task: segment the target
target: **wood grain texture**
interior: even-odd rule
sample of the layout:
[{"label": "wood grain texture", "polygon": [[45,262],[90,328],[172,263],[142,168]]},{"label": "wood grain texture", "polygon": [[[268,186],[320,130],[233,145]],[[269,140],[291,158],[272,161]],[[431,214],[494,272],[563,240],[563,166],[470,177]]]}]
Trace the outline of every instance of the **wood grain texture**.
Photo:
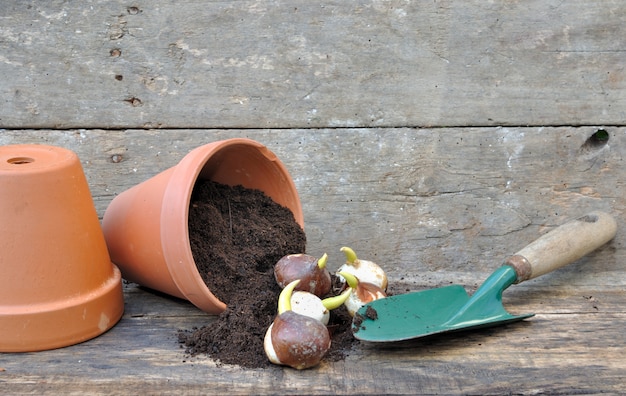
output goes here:
[{"label": "wood grain texture", "polygon": [[[0,144],[31,142],[58,145],[75,150],[82,161],[100,217],[114,195],[176,164],[191,149],[212,141],[234,137],[249,137],[267,145],[284,162],[296,185],[302,201],[309,249],[312,254],[330,253],[330,266],[340,266],[339,247],[351,245],[359,255],[385,262],[391,272],[409,279],[418,279],[426,273],[440,270],[466,272],[469,265],[473,271],[489,272],[506,256],[514,253],[546,231],[570,219],[597,208],[621,217],[625,211],[623,171],[625,128],[611,128],[608,142],[589,143],[597,128],[565,128],[368,129],[334,130],[313,130],[73,131],[7,131],[0,133]],[[618,279],[608,280],[612,283],[625,284]],[[618,262],[608,266],[616,269]],[[618,232],[617,242],[623,242]]]},{"label": "wood grain texture", "polygon": [[[238,367],[219,365],[203,356],[190,358],[178,347],[176,331],[206,324],[211,318],[200,314],[189,303],[157,295],[128,284],[125,288],[127,311],[120,323],[107,333],[85,343],[58,350],[24,354],[0,354],[0,390],[12,394],[223,394],[501,394],[556,394],[621,392],[626,365],[621,355],[626,341],[621,325],[626,318],[623,308],[611,304],[609,311],[562,314],[540,314],[530,320],[502,327],[459,334],[452,334],[411,343],[397,344],[385,349],[363,345],[357,346],[344,361],[324,364],[315,370],[299,371],[277,367],[260,370],[243,370]],[[528,307],[540,309],[546,302],[539,302]]]},{"label": "wood grain texture", "polygon": [[626,120],[625,49],[621,37],[626,36],[626,5],[619,1],[538,1],[486,3],[482,1],[407,2],[402,0],[328,1],[321,2],[264,0],[224,1],[166,1],[134,3],[120,0],[60,1],[37,3],[21,0],[0,4],[0,90],[3,100],[0,110],[0,128],[218,128],[379,127],[525,125],[620,125]]}]

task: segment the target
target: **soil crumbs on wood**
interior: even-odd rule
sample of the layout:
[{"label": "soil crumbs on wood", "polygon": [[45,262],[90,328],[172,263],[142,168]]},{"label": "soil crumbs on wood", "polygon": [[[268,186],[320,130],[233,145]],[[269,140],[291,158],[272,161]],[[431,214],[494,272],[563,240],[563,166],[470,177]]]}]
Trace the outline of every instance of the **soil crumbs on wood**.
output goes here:
[{"label": "soil crumbs on wood", "polygon": [[[306,245],[305,233],[296,222],[290,210],[276,203],[262,192],[238,186],[232,187],[209,181],[197,182],[193,193],[189,211],[189,233],[191,249],[199,271],[208,287],[228,308],[209,324],[200,328],[179,331],[178,336],[179,341],[189,355],[207,354],[219,363],[238,365],[247,368],[263,368],[271,365],[263,351],[263,339],[266,331],[276,315],[278,297],[280,289],[275,280],[273,270],[275,263],[286,254],[304,253]],[[331,349],[325,357],[326,362],[344,359],[355,340],[350,329],[352,319],[343,307],[331,312],[331,320],[328,326],[332,339]]]}]

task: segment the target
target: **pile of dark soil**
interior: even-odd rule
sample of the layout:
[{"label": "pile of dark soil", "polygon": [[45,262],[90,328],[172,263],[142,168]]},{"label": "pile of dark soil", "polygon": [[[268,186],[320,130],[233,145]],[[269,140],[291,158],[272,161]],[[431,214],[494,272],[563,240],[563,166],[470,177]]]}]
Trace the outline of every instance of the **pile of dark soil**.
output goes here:
[{"label": "pile of dark soil", "polygon": [[[262,368],[270,365],[263,349],[263,339],[266,331],[276,315],[277,301],[280,290],[274,278],[273,271],[274,264],[284,255],[305,252],[306,242],[305,233],[296,222],[290,210],[278,204],[259,190],[248,189],[241,186],[232,187],[205,180],[195,186],[189,213],[189,229],[191,249],[199,271],[208,287],[228,308],[214,321],[204,327],[179,332],[179,341],[190,355],[207,354],[220,363],[238,365],[248,368]],[[351,318],[343,307],[332,312],[329,328],[332,336],[332,346],[326,358],[327,362],[343,359],[355,340],[350,330]]]}]

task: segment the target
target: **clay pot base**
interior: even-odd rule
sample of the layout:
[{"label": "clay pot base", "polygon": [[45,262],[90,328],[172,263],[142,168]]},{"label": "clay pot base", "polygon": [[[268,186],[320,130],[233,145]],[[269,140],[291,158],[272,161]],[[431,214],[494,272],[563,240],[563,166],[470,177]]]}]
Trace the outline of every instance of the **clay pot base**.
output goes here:
[{"label": "clay pot base", "polygon": [[[197,184],[192,198],[189,217],[189,231],[191,247],[197,267],[207,284],[229,307],[213,323],[195,331],[180,331],[179,341],[186,345],[188,354],[207,354],[222,363],[238,365],[249,368],[266,367],[270,364],[265,355],[262,344],[265,331],[276,315],[276,304],[280,290],[273,276],[273,266],[285,254],[303,252],[305,248],[305,235],[289,210],[277,204],[258,190],[227,186],[211,182],[205,182]],[[333,335],[333,348],[325,359],[340,360],[354,341],[350,328],[351,319],[345,310],[334,311],[330,328]]]},{"label": "clay pot base", "polygon": [[115,325],[122,316],[124,306],[120,271],[111,263],[98,218],[79,159],[73,152],[62,148],[42,145],[8,145],[0,148],[0,274],[0,352],[21,352],[45,350],[71,345],[96,337]]}]

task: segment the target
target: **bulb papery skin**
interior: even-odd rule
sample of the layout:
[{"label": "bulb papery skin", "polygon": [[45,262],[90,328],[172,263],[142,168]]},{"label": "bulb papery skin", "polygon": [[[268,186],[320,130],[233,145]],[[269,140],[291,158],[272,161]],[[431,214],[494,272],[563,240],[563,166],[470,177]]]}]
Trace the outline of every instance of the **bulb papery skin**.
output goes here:
[{"label": "bulb papery skin", "polygon": [[299,279],[302,280],[295,290],[307,291],[321,297],[329,293],[332,286],[332,282],[330,274],[325,265],[322,269],[318,265],[318,259],[310,255],[301,253],[287,255],[281,258],[274,267],[274,272],[275,278],[279,286],[282,288],[294,280]]},{"label": "bulb papery skin", "polygon": [[317,320],[297,313],[292,311],[287,311],[277,316],[274,321],[270,332],[271,342],[277,358],[280,364],[286,365],[296,369],[304,369],[317,366],[330,347],[331,339],[328,330],[324,324]]},{"label": "bulb papery skin", "polygon": [[327,325],[330,318],[330,312],[323,304],[321,299],[315,295],[311,293],[303,291],[295,291],[291,297],[291,307],[293,312],[310,317],[319,321],[326,325]]},{"label": "bulb papery skin", "polygon": [[271,332],[273,327],[273,322],[268,328],[265,334],[264,339],[264,349],[267,356],[271,363],[275,364],[280,365],[282,364],[278,358],[274,349],[272,342],[271,336]]}]

